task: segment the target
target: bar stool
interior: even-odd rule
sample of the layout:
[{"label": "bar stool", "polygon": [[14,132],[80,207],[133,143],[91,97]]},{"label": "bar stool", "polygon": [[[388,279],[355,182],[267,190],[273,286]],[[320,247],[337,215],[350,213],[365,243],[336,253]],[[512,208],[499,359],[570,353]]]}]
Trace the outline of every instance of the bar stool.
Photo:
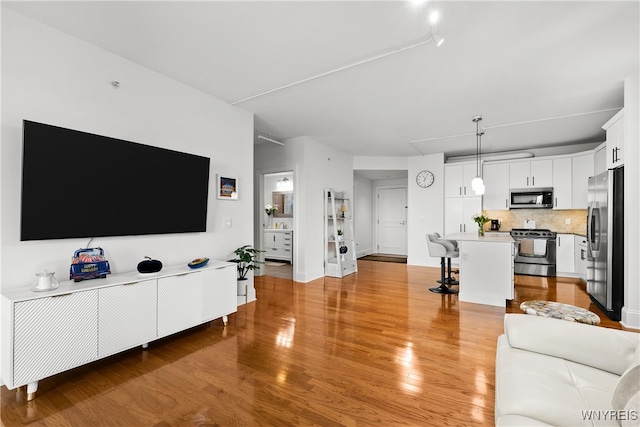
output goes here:
[{"label": "bar stool", "polygon": [[[451,257],[447,257],[447,276],[445,279],[445,284],[454,286],[459,285],[459,281],[452,277]],[[455,240],[446,239],[442,239],[439,233],[435,232],[433,234],[440,242],[444,241],[450,243],[458,254],[455,257],[459,256],[458,242]],[[459,274],[459,270],[457,270],[452,273]],[[439,280],[438,283],[442,283]]]},{"label": "bar stool", "polygon": [[445,294],[456,294],[460,291],[451,288],[446,285],[445,270],[445,258],[459,257],[459,251],[457,247],[453,245],[449,240],[439,239],[433,234],[428,234],[427,237],[428,248],[430,256],[435,257],[441,257],[441,275],[440,286],[428,288],[431,292]]}]

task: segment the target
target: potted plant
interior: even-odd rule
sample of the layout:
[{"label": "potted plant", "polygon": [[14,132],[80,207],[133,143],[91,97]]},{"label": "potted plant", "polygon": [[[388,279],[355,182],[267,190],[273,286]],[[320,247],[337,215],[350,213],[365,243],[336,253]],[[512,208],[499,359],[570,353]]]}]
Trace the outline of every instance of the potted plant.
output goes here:
[{"label": "potted plant", "polygon": [[260,268],[260,264],[265,264],[257,259],[256,260],[257,254],[264,251],[253,248],[249,245],[244,245],[244,246],[237,248],[234,252],[237,257],[229,261],[237,264],[238,280],[247,280],[246,274],[251,270],[255,270]]},{"label": "potted plant", "polygon": [[341,229],[337,230],[338,237],[337,238],[338,241],[342,240],[343,236],[343,230],[339,230]]}]

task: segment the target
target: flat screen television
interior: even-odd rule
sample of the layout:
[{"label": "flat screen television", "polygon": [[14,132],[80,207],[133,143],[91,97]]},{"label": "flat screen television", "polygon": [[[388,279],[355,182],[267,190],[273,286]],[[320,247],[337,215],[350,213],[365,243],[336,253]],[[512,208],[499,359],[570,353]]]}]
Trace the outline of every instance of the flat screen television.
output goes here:
[{"label": "flat screen television", "polygon": [[210,158],[35,122],[23,120],[23,149],[21,211],[21,241],[113,236],[206,232],[210,166]]}]

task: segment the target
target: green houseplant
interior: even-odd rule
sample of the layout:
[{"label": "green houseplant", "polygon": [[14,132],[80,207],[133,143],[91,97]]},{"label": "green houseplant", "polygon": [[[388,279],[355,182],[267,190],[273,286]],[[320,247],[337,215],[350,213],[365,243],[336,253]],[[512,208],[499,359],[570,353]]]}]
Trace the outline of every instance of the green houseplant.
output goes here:
[{"label": "green houseplant", "polygon": [[257,260],[256,258],[259,253],[264,251],[253,248],[249,245],[245,245],[238,248],[233,252],[237,257],[229,261],[237,264],[238,280],[247,280],[246,274],[251,270],[255,270],[260,268],[260,264],[265,264],[262,262]]},{"label": "green houseplant", "polygon": [[478,227],[478,235],[480,236],[484,236],[484,224],[492,220],[490,218],[486,216],[486,213],[487,212],[483,211],[479,214],[477,214],[473,215],[472,219],[477,223]]}]

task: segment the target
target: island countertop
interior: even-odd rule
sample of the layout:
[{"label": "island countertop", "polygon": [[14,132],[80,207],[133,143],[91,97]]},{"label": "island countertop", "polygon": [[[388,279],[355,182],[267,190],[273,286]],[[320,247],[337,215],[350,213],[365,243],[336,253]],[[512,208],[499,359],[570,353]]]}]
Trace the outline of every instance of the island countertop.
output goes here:
[{"label": "island countertop", "polygon": [[477,232],[472,233],[454,233],[444,236],[444,239],[460,241],[492,242],[497,243],[513,243],[514,241],[510,234],[502,233],[496,233],[486,232],[484,236],[478,236]]}]

